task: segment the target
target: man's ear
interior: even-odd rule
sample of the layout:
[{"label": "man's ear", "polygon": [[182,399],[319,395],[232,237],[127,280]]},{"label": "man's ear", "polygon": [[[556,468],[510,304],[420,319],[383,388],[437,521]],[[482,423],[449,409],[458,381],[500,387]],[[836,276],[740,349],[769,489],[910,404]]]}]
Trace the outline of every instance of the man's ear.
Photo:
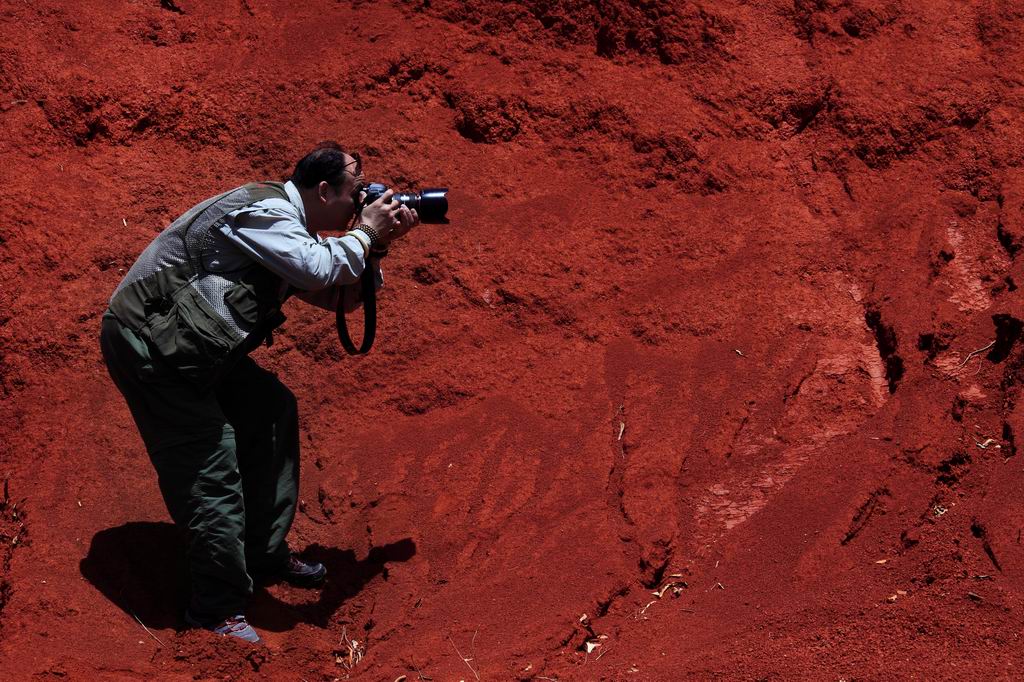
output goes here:
[{"label": "man's ear", "polygon": [[327,192],[330,186],[326,181],[322,181],[317,185],[317,190],[318,196],[322,202],[326,203],[328,199],[328,195]]}]

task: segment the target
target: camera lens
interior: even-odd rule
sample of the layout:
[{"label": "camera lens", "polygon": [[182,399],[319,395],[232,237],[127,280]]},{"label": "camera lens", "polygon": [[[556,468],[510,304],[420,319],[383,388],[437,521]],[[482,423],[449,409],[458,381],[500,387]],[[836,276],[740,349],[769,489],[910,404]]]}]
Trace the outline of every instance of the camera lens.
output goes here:
[{"label": "camera lens", "polygon": [[418,211],[420,206],[420,195],[409,193],[401,193],[397,192],[393,195],[392,199],[399,202],[407,207]]},{"label": "camera lens", "polygon": [[[447,192],[449,188],[428,188],[419,193],[397,192],[393,194],[392,200],[397,201],[409,208],[417,211],[420,221],[426,224],[445,224],[449,222],[446,216],[448,208]],[[387,187],[381,183],[370,183],[365,189],[366,197],[360,208],[377,200],[387,191]]]},{"label": "camera lens", "polygon": [[421,191],[417,198],[417,206],[410,208],[416,208],[422,223],[431,224],[445,224],[449,222],[446,216],[448,208],[447,192],[449,188],[428,188]]}]

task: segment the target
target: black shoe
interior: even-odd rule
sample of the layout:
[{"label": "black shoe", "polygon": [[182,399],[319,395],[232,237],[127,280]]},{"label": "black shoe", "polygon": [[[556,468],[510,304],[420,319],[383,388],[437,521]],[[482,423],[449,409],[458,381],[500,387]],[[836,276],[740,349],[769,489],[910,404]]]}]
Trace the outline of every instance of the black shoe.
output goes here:
[{"label": "black shoe", "polygon": [[321,586],[325,579],[327,571],[321,563],[305,563],[292,553],[279,570],[267,576],[271,582],[286,582],[296,587],[313,588]]}]

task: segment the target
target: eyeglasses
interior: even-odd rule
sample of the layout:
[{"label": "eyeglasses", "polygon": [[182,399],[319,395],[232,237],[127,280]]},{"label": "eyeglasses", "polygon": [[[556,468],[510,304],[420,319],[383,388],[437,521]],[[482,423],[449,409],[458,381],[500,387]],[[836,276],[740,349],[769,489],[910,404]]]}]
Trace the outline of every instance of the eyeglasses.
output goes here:
[{"label": "eyeglasses", "polygon": [[[354,160],[345,166],[345,170],[351,173],[356,181],[356,185],[351,194],[354,204],[357,208],[360,207],[360,196],[364,189],[364,184],[362,180],[362,164],[361,157],[358,152],[349,152],[348,154]],[[348,168],[354,164],[355,166],[354,172]]]},{"label": "eyeglasses", "polygon": [[355,164],[355,170],[354,174],[357,178],[362,172],[362,166],[361,157],[358,152],[352,152],[347,154],[353,159],[353,162],[346,164],[345,169],[348,170],[348,167]]}]

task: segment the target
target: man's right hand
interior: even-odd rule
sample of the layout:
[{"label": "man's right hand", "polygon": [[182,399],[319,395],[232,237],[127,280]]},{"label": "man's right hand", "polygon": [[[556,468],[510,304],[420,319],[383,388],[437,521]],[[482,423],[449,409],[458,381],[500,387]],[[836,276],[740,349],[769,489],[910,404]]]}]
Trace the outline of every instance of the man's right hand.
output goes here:
[{"label": "man's right hand", "polygon": [[391,239],[396,238],[402,234],[399,216],[402,205],[399,201],[391,201],[394,194],[393,189],[389,189],[375,201],[362,209],[358,223],[364,223],[375,230],[384,243],[388,243]]}]

